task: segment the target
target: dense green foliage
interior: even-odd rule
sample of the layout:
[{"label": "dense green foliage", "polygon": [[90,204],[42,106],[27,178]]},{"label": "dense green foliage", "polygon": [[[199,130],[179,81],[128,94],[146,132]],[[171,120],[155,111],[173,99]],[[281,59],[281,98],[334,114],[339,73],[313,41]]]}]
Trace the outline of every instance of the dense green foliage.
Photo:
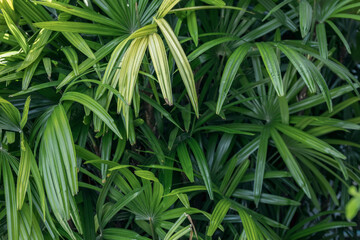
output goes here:
[{"label": "dense green foliage", "polygon": [[41,1],[19,0],[0,0],[0,233],[1,239],[162,239],[166,240],[185,239],[355,239],[359,194],[353,186],[360,184],[359,158],[360,138],[359,72],[360,50],[360,4],[358,0],[124,0],[57,0]]}]

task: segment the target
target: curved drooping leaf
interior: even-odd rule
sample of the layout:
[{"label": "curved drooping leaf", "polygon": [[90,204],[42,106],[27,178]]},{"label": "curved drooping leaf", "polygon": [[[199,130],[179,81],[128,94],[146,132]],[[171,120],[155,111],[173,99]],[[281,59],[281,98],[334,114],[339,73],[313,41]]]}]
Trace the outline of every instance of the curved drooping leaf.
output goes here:
[{"label": "curved drooping leaf", "polygon": [[149,51],[153,62],[154,68],[157,74],[160,87],[164,97],[166,103],[171,106],[173,103],[173,98],[172,94],[170,74],[169,69],[168,62],[165,50],[165,47],[159,35],[155,33],[151,35],[149,35]]},{"label": "curved drooping leaf", "polygon": [[308,0],[301,0],[299,4],[300,27],[302,38],[305,38],[308,33],[310,30],[313,16],[313,12],[312,7],[309,3]]},{"label": "curved drooping leaf", "polygon": [[16,107],[14,107],[11,103],[4,99],[0,97],[0,125],[1,129],[16,131],[18,131],[21,129],[20,126],[21,119],[20,114]]},{"label": "curved drooping leaf", "polygon": [[272,128],[271,128],[270,132],[271,136],[274,141],[275,145],[279,152],[282,158],[292,175],[294,179],[297,183],[310,198],[309,186],[308,188],[308,181],[305,176],[298,163],[291,153],[286,145],[286,144],[283,139],[277,131],[276,129]]},{"label": "curved drooping leaf", "polygon": [[3,173],[3,179],[5,198],[6,211],[7,221],[8,237],[15,240],[19,239],[19,214],[17,210],[15,202],[17,201],[16,198],[16,192],[14,180],[12,171],[11,170],[10,165],[8,161],[1,152],[3,150],[0,150],[1,158],[3,160],[1,164]]},{"label": "curved drooping leaf", "polygon": [[219,114],[225,100],[232,84],[235,78],[241,63],[245,57],[250,48],[250,44],[243,44],[234,51],[227,62],[223,73],[219,90],[219,95],[217,103],[216,110],[217,114]]},{"label": "curved drooping leaf", "polygon": [[81,36],[80,34],[76,33],[66,32],[61,33],[66,37],[71,44],[78,49],[84,54],[88,57],[92,59],[96,59],[96,58],[94,54],[86,42]]},{"label": "curved drooping leaf", "polygon": [[277,56],[274,50],[271,45],[265,42],[260,42],[255,44],[258,48],[268,73],[271,80],[278,96],[283,96],[285,95],[285,91],[284,87],[280,68],[280,64]]},{"label": "curved drooping leaf", "polygon": [[17,183],[16,189],[17,209],[21,209],[23,205],[25,198],[26,193],[28,189],[31,164],[32,161],[35,161],[31,148],[29,147],[27,142],[24,139],[24,149],[21,149],[21,155],[19,169]]},{"label": "curved drooping leaf", "polygon": [[174,33],[165,19],[155,19],[155,21],[158,25],[161,31],[162,32],[171,52],[174,58],[187,91],[193,107],[195,111],[196,116],[199,116],[198,102],[197,97],[194,78],[192,70],[188,60],[181,46]]},{"label": "curved drooping leaf", "polygon": [[81,33],[110,36],[117,36],[121,35],[122,31],[118,29],[113,27],[109,27],[105,25],[75,22],[54,21],[51,21],[47,22],[41,22],[33,23],[36,27],[60,32]]},{"label": "curved drooping leaf", "polygon": [[210,225],[208,229],[207,235],[209,236],[213,236],[213,235],[221,222],[222,222],[229,209],[232,203],[225,199],[221,199],[216,205],[215,208],[212,213],[210,221]]},{"label": "curved drooping leaf", "polygon": [[49,37],[50,38],[52,31],[45,29],[41,29],[37,36],[37,37],[34,42],[31,46],[29,51],[25,59],[22,64],[22,65],[16,70],[19,71],[27,67],[35,61],[40,55],[44,48],[48,42]]},{"label": "curved drooping leaf", "polygon": [[54,109],[46,123],[45,130],[41,142],[39,154],[40,166],[44,180],[44,184],[46,193],[49,198],[50,205],[57,219],[61,225],[72,238],[75,238],[67,221],[71,218],[75,222],[78,229],[81,233],[81,226],[79,223],[78,211],[76,205],[74,205],[74,200],[73,196],[78,192],[78,185],[75,149],[71,130],[65,111],[62,105],[58,105]]},{"label": "curved drooping leaf", "polygon": [[262,192],[263,180],[265,169],[267,156],[268,140],[270,136],[270,130],[268,127],[264,127],[263,131],[260,136],[259,149],[258,149],[256,166],[254,182],[254,197],[255,203],[257,206],[260,200],[261,192]]},{"label": "curved drooping leaf", "polygon": [[191,149],[198,164],[198,167],[200,171],[201,175],[203,179],[210,198],[211,199],[213,199],[213,194],[211,178],[209,171],[208,163],[207,162],[204,154],[199,145],[193,138],[189,139],[188,144]]},{"label": "curved drooping leaf", "polygon": [[27,53],[29,49],[29,46],[23,34],[13,21],[13,20],[6,10],[4,9],[2,9],[2,13],[8,27],[10,31],[13,35],[18,43],[21,47],[25,53]]},{"label": "curved drooping leaf", "polygon": [[110,115],[104,110],[102,106],[93,99],[90,97],[84,94],[76,92],[66,92],[62,97],[62,101],[67,101],[65,100],[73,101],[77,102],[85,106],[91,110],[120,138],[122,138],[122,137],[114,122],[114,121]]}]

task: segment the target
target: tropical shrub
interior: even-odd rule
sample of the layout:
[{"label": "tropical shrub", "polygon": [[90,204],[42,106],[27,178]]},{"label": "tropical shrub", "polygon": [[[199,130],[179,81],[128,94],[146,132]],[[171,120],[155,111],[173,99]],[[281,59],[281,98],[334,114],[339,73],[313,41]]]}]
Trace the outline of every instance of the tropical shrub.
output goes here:
[{"label": "tropical shrub", "polygon": [[1,0],[0,31],[0,174],[1,178],[0,205],[0,234],[3,239],[235,239],[356,239],[356,220],[349,222],[357,215],[359,194],[353,186],[349,196],[347,188],[360,183],[359,162],[360,135],[359,74],[360,49],[359,16],[360,3],[355,0],[241,0],[151,0],[47,0]]}]

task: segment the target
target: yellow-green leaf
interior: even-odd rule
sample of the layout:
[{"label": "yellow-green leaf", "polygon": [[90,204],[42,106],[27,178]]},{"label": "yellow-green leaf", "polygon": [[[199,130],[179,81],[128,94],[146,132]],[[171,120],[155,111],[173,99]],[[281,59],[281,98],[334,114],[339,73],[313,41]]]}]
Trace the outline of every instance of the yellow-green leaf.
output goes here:
[{"label": "yellow-green leaf", "polygon": [[193,73],[190,65],[185,53],[180,44],[176,36],[171,28],[165,19],[155,19],[155,20],[164,36],[168,45],[177,65],[187,91],[196,115],[197,117],[199,116],[198,101]]},{"label": "yellow-green leaf", "polygon": [[41,29],[37,37],[31,47],[31,48],[22,64],[17,70],[18,71],[19,71],[27,67],[35,61],[40,55],[47,43],[50,36],[52,32],[51,30],[43,29]]},{"label": "yellow-green leaf", "polygon": [[21,155],[19,169],[17,181],[16,196],[17,194],[17,209],[21,209],[24,202],[25,197],[28,187],[30,171],[31,160],[32,162],[34,157],[32,151],[28,145],[28,144],[24,139],[24,143],[25,149],[21,149]]},{"label": "yellow-green leaf", "polygon": [[213,236],[213,235],[223,220],[227,213],[231,205],[231,203],[226,199],[222,199],[216,204],[215,208],[212,213],[209,226],[207,233],[208,236]]},{"label": "yellow-green leaf", "polygon": [[76,33],[66,32],[62,32],[62,33],[75,48],[76,48],[89,58],[94,59],[96,58],[94,54],[86,42],[81,36],[80,34]]},{"label": "yellow-green leaf", "polygon": [[149,50],[152,60],[158,79],[162,93],[166,103],[171,106],[173,103],[170,74],[168,63],[168,60],[166,54],[165,47],[161,38],[158,34],[154,33],[155,34],[149,35]]},{"label": "yellow-green leaf", "polygon": [[16,40],[24,51],[26,53],[28,52],[29,48],[27,41],[22,33],[13,21],[9,15],[5,10],[6,9],[2,9],[2,12],[8,27],[11,33],[12,33]]}]

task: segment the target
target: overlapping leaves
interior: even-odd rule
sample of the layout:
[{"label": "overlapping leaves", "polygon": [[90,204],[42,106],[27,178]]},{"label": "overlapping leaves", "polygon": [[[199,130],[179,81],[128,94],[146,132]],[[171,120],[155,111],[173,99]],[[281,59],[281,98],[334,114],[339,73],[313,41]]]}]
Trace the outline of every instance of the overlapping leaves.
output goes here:
[{"label": "overlapping leaves", "polygon": [[341,207],[347,197],[342,188],[352,182],[360,183],[356,159],[357,147],[356,132],[359,128],[358,81],[355,76],[358,70],[348,54],[356,51],[356,45],[352,38],[357,29],[359,3],[353,0],[335,1],[288,0],[275,2],[270,0],[246,1],[197,0],[189,1],[153,0],[135,1],[91,0],[80,1],[32,1],[9,0],[0,2],[0,46],[0,170],[3,186],[0,196],[0,220],[4,227],[0,235],[10,239],[93,239],[97,237],[108,239],[204,239],[208,237],[227,239],[309,239],[322,236],[352,236],[353,223],[343,221],[343,213],[331,210]]}]

